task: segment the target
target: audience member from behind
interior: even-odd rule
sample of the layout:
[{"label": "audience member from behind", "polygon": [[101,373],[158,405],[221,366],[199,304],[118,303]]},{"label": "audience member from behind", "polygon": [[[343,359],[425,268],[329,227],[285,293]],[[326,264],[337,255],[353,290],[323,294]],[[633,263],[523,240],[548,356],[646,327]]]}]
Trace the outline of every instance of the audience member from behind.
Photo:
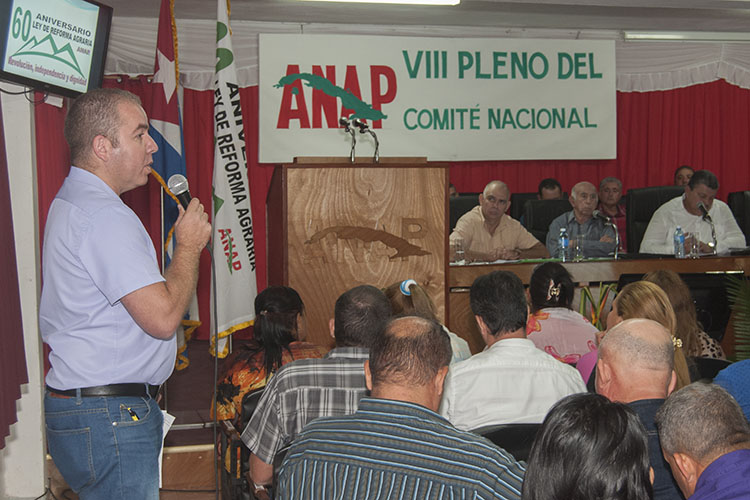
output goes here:
[{"label": "audience member from behind", "polygon": [[[436,307],[424,288],[419,285],[415,280],[411,279],[393,284],[382,290],[391,304],[394,316],[411,315],[423,317],[439,323],[436,313]],[[468,343],[456,334],[451,332],[443,324],[442,329],[448,334],[451,343],[452,355],[451,363],[467,359],[472,355]]]},{"label": "audience member from behind", "polygon": [[592,257],[605,257],[614,253],[615,245],[615,234],[614,229],[600,218],[593,217],[593,213],[597,206],[598,198],[596,188],[590,182],[580,182],[573,187],[569,200],[574,210],[561,215],[553,220],[547,234],[546,248],[553,257],[558,255],[559,245],[558,241],[561,228],[566,228],[568,236],[572,240],[582,238],[585,242],[583,248],[583,256],[587,258]]},{"label": "audience member from behind", "polygon": [[257,490],[271,483],[273,476],[273,460],[277,451],[292,440],[309,421],[321,416],[345,415],[355,412],[359,400],[366,392],[364,365],[369,356],[369,348],[375,336],[381,331],[391,314],[390,304],[382,292],[376,288],[368,285],[361,285],[342,294],[336,301],[333,319],[329,322],[330,331],[337,344],[323,359],[308,359],[296,361],[281,367],[268,383],[254,413],[242,434],[242,439],[250,450],[250,477]]},{"label": "audience member from behind", "polygon": [[[675,337],[676,319],[667,295],[661,288],[653,283],[642,281],[638,281],[627,285],[620,291],[613,302],[611,310],[607,317],[607,328],[610,329],[624,320],[639,318],[649,319],[655,321],[665,327],[670,334],[675,345],[674,354],[674,368],[677,375],[677,389],[683,387],[691,382],[690,372],[681,341]],[[591,388],[596,374],[591,372],[596,362],[596,354],[592,353],[583,356],[576,367]]]},{"label": "audience member from behind", "polygon": [[742,409],[746,419],[750,420],[750,358],[744,360],[735,362],[722,370],[714,378],[712,382],[722,387],[734,397]]},{"label": "audience member from behind", "polygon": [[[674,233],[677,226],[681,227],[683,231],[697,234],[700,241],[700,253],[711,254],[715,250],[720,253],[726,252],[731,248],[745,247],[745,237],[738,225],[728,205],[722,201],[715,199],[719,186],[719,181],[713,173],[707,170],[698,170],[692,177],[684,189],[684,194],[665,203],[655,211],[644,234],[640,249],[641,253],[674,254]],[[710,222],[704,219],[703,213],[699,205],[703,206],[714,225],[716,234],[716,245],[715,249]],[[691,241],[686,240],[686,254]]]},{"label": "audience member from behind", "polygon": [[447,376],[440,413],[460,429],[471,430],[490,425],[506,423],[540,423],[553,403],[568,395],[586,391],[585,386],[578,372],[570,366],[537,349],[532,341],[526,338],[526,329],[528,310],[523,284],[515,274],[504,271],[496,271],[475,279],[470,292],[470,305],[487,348],[467,360],[452,365]]},{"label": "audience member from behind", "polygon": [[705,333],[697,319],[696,308],[690,290],[687,285],[678,274],[670,270],[658,270],[647,273],[643,278],[644,281],[649,281],[661,287],[668,297],[676,316],[676,323],[675,334],[682,342],[683,351],[689,356],[719,359],[726,359],[720,343]]},{"label": "audience member from behind", "polygon": [[284,286],[273,286],[267,288],[258,294],[254,302],[255,318],[252,341],[236,350],[224,363],[225,370],[217,389],[217,419],[222,420],[236,420],[240,415],[243,397],[249,392],[265,386],[270,377],[283,365],[295,360],[309,358],[320,358],[327,352],[324,348],[304,341],[305,335],[304,306],[300,296],[294,289]]},{"label": "audience member from behind", "polygon": [[529,291],[531,310],[527,323],[526,332],[528,337],[537,347],[563,362],[575,364],[583,354],[596,350],[596,334],[598,330],[585,317],[571,309],[575,287],[570,274],[562,265],[556,262],[547,262],[536,267],[531,277]]},{"label": "audience member from behind", "polygon": [[614,177],[606,177],[599,183],[599,201],[598,210],[604,215],[610,218],[616,225],[618,229],[620,244],[620,249],[627,249],[626,216],[626,206],[621,202],[623,195],[622,181]]},{"label": "audience member from behind", "polygon": [[457,221],[456,226],[450,237],[451,244],[462,239],[467,260],[490,262],[500,259],[508,260],[538,258],[544,258],[549,256],[544,246],[517,221],[506,214],[510,206],[510,191],[502,181],[491,181],[484,189],[483,193],[479,195],[479,205],[465,214]]},{"label": "audience member from behind", "polygon": [[392,320],[372,346],[369,360],[365,367],[370,396],[361,400],[357,412],[351,415],[318,419],[305,428],[289,449],[279,473],[278,497],[288,499],[378,498],[401,499],[426,498],[482,498],[519,499],[525,466],[481,436],[458,430],[436,413],[451,355],[449,339],[438,323],[424,318],[409,316]]},{"label": "audience member from behind", "polygon": [[541,200],[549,200],[562,199],[563,197],[562,187],[558,180],[553,178],[545,178],[538,184],[537,198]]},{"label": "audience member from behind", "polygon": [[674,175],[674,185],[681,187],[687,186],[695,171],[693,168],[687,165],[682,165],[675,170]]},{"label": "audience member from behind", "polygon": [[676,383],[676,375],[674,371],[674,349],[670,333],[665,327],[655,321],[646,319],[631,319],[620,323],[609,331],[600,344],[596,383],[597,392],[613,401],[627,404],[640,418],[648,433],[650,462],[654,470],[654,500],[681,499],[679,490],[662,455],[655,423],[655,415],[668,395],[673,391]]},{"label": "audience member from behind", "polygon": [[656,420],[663,452],[684,495],[691,500],[726,500],[750,498],[750,427],[736,401],[722,388],[714,384],[693,383],[670,396],[656,415]]},{"label": "audience member from behind", "polygon": [[522,500],[651,500],[652,488],[646,432],[637,415],[625,405],[609,401],[604,397],[594,394],[579,394],[567,397],[555,404],[546,417],[532,447],[522,490]]}]

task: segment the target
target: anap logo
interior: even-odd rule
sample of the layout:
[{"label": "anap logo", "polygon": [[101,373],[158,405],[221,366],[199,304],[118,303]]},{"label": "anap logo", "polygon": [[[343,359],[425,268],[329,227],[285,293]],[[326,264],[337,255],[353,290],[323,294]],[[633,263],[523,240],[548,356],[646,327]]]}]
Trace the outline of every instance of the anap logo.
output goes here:
[{"label": "anap logo", "polygon": [[321,65],[312,65],[312,72],[301,72],[299,65],[289,64],[285,75],[273,86],[283,91],[279,108],[276,129],[298,128],[303,129],[332,129],[339,128],[339,117],[357,118],[373,122],[373,128],[382,128],[382,121],[389,116],[383,112],[383,105],[393,102],[397,94],[397,80],[395,71],[390,66],[378,65],[369,65],[369,76],[370,90],[369,103],[363,99],[357,67],[353,65],[347,65],[345,70],[340,70],[344,75],[344,86],[337,85],[337,68],[334,64],[325,66],[325,76]]}]

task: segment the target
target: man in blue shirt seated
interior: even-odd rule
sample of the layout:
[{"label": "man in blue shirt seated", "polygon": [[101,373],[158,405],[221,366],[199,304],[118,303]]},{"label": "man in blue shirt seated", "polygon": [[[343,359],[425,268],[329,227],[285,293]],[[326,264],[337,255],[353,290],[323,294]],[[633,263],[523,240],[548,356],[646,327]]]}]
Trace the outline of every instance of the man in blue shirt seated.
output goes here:
[{"label": "man in blue shirt seated", "polygon": [[750,498],[750,426],[737,402],[723,389],[716,384],[693,383],[670,396],[655,416],[663,452],[685,497],[691,500],[711,499],[716,500],[745,499]]},{"label": "man in blue shirt seated", "polygon": [[456,429],[437,413],[444,381],[451,358],[450,340],[438,323],[418,317],[403,317],[390,321],[371,348],[369,360],[365,365],[366,380],[372,396],[361,399],[358,411],[352,415],[319,419],[309,424],[292,444],[280,469],[278,491],[278,498],[389,498],[486,498],[509,499],[519,498],[525,467],[510,455],[482,437]]},{"label": "man in blue shirt seated", "polygon": [[750,421],[750,358],[744,360],[735,362],[722,370],[714,377],[713,382],[726,390],[732,395],[741,407],[746,418]]},{"label": "man in blue shirt seated", "polygon": [[579,182],[572,188],[569,200],[574,209],[558,217],[551,222],[547,236],[546,245],[551,257],[558,257],[559,247],[558,241],[561,228],[566,228],[567,234],[570,239],[572,249],[574,240],[580,238],[584,241],[582,254],[584,258],[595,257],[605,257],[614,253],[615,245],[615,230],[601,218],[592,216],[597,206],[598,200],[597,190],[594,185],[588,182]]}]

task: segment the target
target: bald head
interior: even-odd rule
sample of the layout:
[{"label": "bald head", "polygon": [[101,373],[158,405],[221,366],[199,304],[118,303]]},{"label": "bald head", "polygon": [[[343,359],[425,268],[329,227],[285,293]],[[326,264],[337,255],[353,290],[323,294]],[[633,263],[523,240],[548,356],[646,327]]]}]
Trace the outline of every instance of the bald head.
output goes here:
[{"label": "bald head", "polygon": [[599,347],[599,361],[597,371],[597,391],[615,401],[628,402],[642,399],[665,398],[673,388],[674,348],[671,336],[665,327],[654,321],[646,319],[629,319],[618,324],[607,332]]},{"label": "bald head", "polygon": [[596,194],[596,190],[595,186],[591,183],[586,181],[582,181],[574,185],[571,191],[570,197],[574,200],[578,197],[579,193],[583,192],[587,192],[587,193],[591,192]]},{"label": "bald head", "polygon": [[503,182],[499,180],[493,180],[488,183],[483,190],[483,194],[485,197],[490,193],[497,189],[503,190],[509,193],[509,189],[507,185]]},{"label": "bald head", "polygon": [[414,316],[407,316],[391,320],[376,340],[370,351],[369,367],[372,379],[373,389],[381,385],[424,386],[431,383],[441,368],[449,366],[452,355],[450,340],[440,324],[434,321]]},{"label": "bald head", "polygon": [[486,185],[483,192],[479,197],[479,201],[485,221],[492,225],[498,224],[502,217],[510,206],[510,192],[506,184],[498,180],[494,180]]}]

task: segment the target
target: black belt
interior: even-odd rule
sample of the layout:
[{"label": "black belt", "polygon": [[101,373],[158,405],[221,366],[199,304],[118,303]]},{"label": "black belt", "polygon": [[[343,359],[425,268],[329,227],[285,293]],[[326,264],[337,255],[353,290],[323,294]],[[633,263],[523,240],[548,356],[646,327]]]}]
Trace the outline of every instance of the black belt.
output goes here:
[{"label": "black belt", "polygon": [[[155,399],[160,389],[160,385],[154,385],[138,383],[123,383],[121,384],[113,384],[101,386],[88,387],[80,389],[80,396],[85,397],[117,396],[126,397],[144,397],[149,396]],[[78,389],[60,390],[47,386],[47,390],[54,394],[71,397],[76,397]]]}]

